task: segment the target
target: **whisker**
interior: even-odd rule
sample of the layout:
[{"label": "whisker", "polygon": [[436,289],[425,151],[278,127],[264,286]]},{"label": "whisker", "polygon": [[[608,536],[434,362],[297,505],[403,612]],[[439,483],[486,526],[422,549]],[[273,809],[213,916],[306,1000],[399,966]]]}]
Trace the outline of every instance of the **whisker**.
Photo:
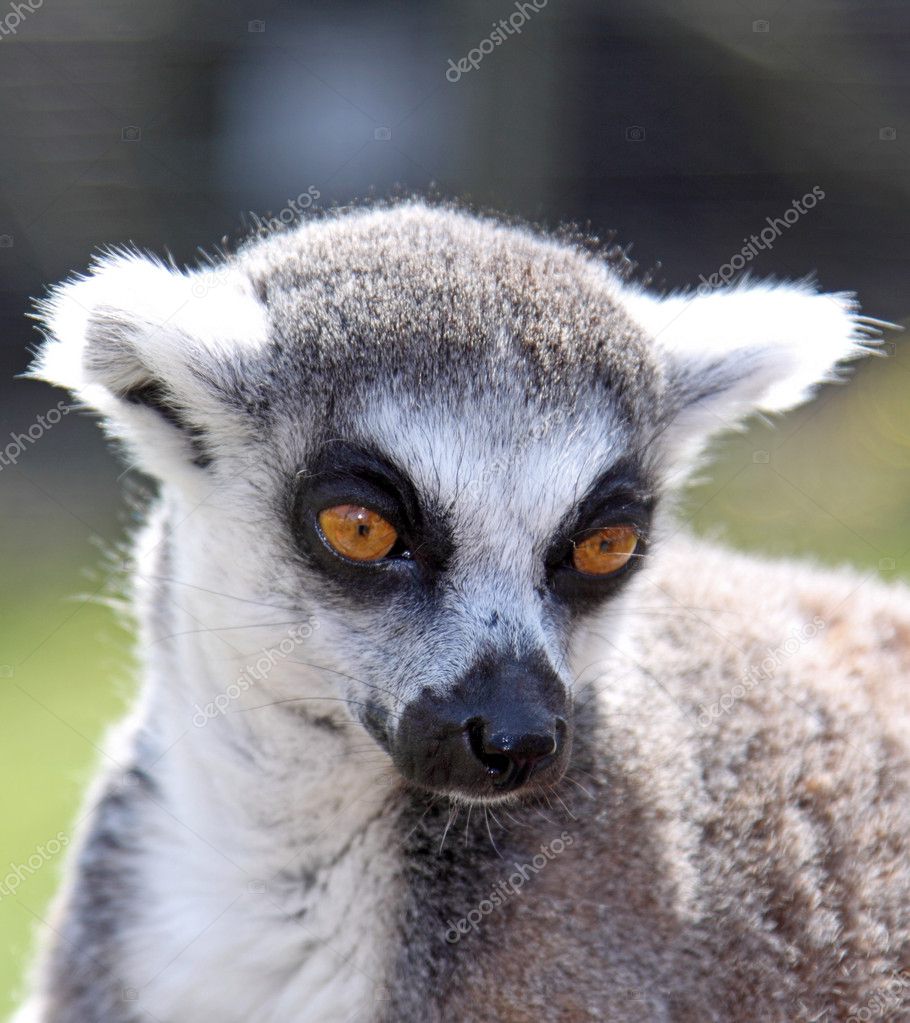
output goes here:
[{"label": "whisker", "polygon": [[404,838],[403,843],[406,843],[422,823],[429,812],[438,801],[440,797],[438,796],[433,796],[423,813],[413,827]]},{"label": "whisker", "polygon": [[539,806],[535,806],[534,808],[539,815],[549,824],[553,826],[556,826],[554,821],[547,817]]},{"label": "whisker", "polygon": [[457,804],[452,804],[449,815],[442,837],[440,844],[439,851],[441,854],[449,830],[459,811],[459,808]]},{"label": "whisker", "polygon": [[239,708],[233,711],[229,711],[226,713],[244,713],[255,710],[287,704],[314,701],[326,701],[343,703],[350,706],[355,705],[361,706],[369,710],[369,706],[361,701],[354,700],[342,697],[318,696],[312,696],[310,697],[294,697],[274,701],[253,707]]},{"label": "whisker", "polygon": [[154,645],[169,639],[185,636],[211,632],[229,631],[262,628],[272,628],[284,626],[304,625],[309,623],[305,620],[294,619],[296,620],[262,623],[251,623],[239,625],[212,627],[204,627],[181,631],[156,638],[150,645]]},{"label": "whisker", "polygon": [[210,594],[245,603],[278,611],[298,613],[304,609],[297,607],[286,607],[222,592],[204,587],[171,577],[158,575],[144,575],[137,572],[134,577],[142,580],[168,582]]},{"label": "whisker", "polygon": [[398,703],[403,703],[404,701],[386,688],[373,684],[341,671],[324,665],[320,665],[313,662],[308,662],[289,657],[284,659],[290,663],[319,670],[328,672],[390,696]]},{"label": "whisker", "polygon": [[577,818],[572,812],[569,807],[557,791],[554,786],[550,786],[549,789],[555,797],[561,804],[570,818],[574,821],[577,821]]},{"label": "whisker", "polygon": [[467,846],[468,842],[469,833],[469,829],[473,804],[469,802],[464,835],[464,845]]},{"label": "whisker", "polygon": [[576,780],[572,778],[568,775],[564,775],[564,779],[574,785],[582,791],[585,796],[592,800],[595,798],[592,793],[591,793],[585,788]]},{"label": "whisker", "polygon": [[488,808],[484,803],[484,817],[489,838],[492,846],[497,856],[501,859],[503,858],[493,838],[489,822]]},{"label": "whisker", "polygon": [[378,757],[371,757],[360,755],[359,756],[346,758],[347,763],[355,764],[359,767],[377,770],[389,764],[388,758]]},{"label": "whisker", "polygon": [[604,610],[605,617],[623,614],[651,614],[655,615],[666,614],[685,615],[691,617],[697,612],[720,615],[722,614],[733,615],[739,618],[745,617],[744,613],[729,609],[708,608],[683,605],[675,607],[629,607],[621,606]]},{"label": "whisker", "polygon": [[[676,706],[685,717],[690,718],[690,715],[687,709],[654,674],[639,662],[622,653],[622,657],[663,692]],[[616,651],[618,649],[615,645],[609,638],[598,632],[591,630],[591,634],[601,639]],[[717,630],[713,629],[711,630],[717,633]]]},{"label": "whisker", "polygon": [[493,812],[492,808],[489,808],[489,813],[493,820],[501,830],[505,831],[505,830],[502,824],[497,818]]},{"label": "whisker", "polygon": [[389,757],[381,756],[378,750],[374,753],[344,754],[333,755],[327,759],[336,759],[343,760],[347,763],[353,763],[366,766],[377,766],[390,763]]}]

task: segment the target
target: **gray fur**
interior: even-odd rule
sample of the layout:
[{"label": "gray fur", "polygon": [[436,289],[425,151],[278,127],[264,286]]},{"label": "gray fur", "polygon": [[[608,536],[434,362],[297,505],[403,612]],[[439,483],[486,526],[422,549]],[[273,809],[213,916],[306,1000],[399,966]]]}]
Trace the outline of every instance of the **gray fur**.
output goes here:
[{"label": "gray fur", "polygon": [[[100,264],[91,278],[62,286],[44,306],[49,339],[35,374],[74,390],[162,483],[161,501],[137,547],[137,602],[145,664],[143,699],[120,733],[119,766],[103,784],[59,907],[59,928],[21,1020],[44,1023],[218,1020],[563,1021],[845,1020],[907,985],[910,804],[906,734],[910,598],[904,589],[791,565],[769,565],[681,537],[668,510],[671,491],[713,434],[756,409],[789,408],[869,338],[850,298],[793,289],[735,290],[670,309],[616,278],[595,254],[458,211],[411,204],[338,215],[250,244],[217,268],[185,275],[127,254]],[[543,790],[478,804],[406,783],[396,771],[401,719],[419,698],[446,699],[482,658],[533,656],[550,666],[574,705],[574,743],[565,776]],[[421,510],[435,567],[367,575],[327,566],[301,533],[300,494],[340,466],[352,447],[391,462]],[[642,510],[642,557],[613,589],[579,599],[560,596],[547,558],[604,480]],[[301,623],[307,632],[222,713],[192,724],[254,651],[274,650]],[[719,716],[706,713],[772,649],[815,629]],[[541,854],[545,862],[508,896],[503,882]],[[490,903],[466,934],[456,925]]]}]

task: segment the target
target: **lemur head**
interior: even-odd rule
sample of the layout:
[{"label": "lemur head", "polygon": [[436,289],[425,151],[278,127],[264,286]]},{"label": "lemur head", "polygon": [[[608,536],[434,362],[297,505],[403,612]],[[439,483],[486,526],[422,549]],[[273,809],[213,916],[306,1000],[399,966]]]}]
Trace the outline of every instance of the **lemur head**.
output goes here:
[{"label": "lemur head", "polygon": [[291,704],[331,677],[337,701],[322,706],[363,726],[406,779],[425,788],[473,798],[502,798],[552,782],[564,770],[572,742],[573,645],[587,622],[621,596],[653,550],[655,512],[664,494],[714,434],[757,409],[774,412],[796,404],[841,361],[862,352],[863,330],[849,295],[819,295],[806,285],[744,285],[707,294],[654,297],[619,280],[598,257],[570,245],[453,210],[411,203],[338,215],[248,245],[219,266],[184,272],[133,253],[102,258],[89,276],[58,287],[42,308],[48,336],[34,375],[72,389],[161,483],[177,550],[174,572],[200,592],[227,595],[250,606],[292,608],[311,623],[306,664],[263,683]]}]

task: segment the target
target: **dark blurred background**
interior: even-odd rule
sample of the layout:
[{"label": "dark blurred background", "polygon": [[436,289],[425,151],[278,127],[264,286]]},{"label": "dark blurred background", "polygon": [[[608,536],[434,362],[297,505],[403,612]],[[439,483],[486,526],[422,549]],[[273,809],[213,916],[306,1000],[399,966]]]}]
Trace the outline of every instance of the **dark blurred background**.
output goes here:
[{"label": "dark blurred background", "polygon": [[[203,249],[234,245],[254,219],[414,192],[461,199],[553,227],[571,221],[617,247],[661,288],[691,287],[715,273],[754,235],[815,187],[825,196],[747,264],[751,274],[799,277],[814,271],[825,290],[856,290],[867,313],[900,323],[908,320],[910,8],[903,0],[823,2],[621,2],[476,0],[382,3],[191,2],[174,0],[0,0],[0,338],[0,452],[64,396],[20,379],[37,336],[26,317],[31,297],[88,261],[98,246],[131,243],[193,263]],[[57,878],[58,859],[35,851],[72,825],[103,731],[132,693],[129,634],[102,598],[110,555],[129,533],[131,513],[121,495],[123,467],[107,452],[92,421],[73,413],[0,464],[4,580],[0,616],[0,1016],[13,1002],[32,934]],[[866,359],[847,388],[827,387],[813,405],[771,426],[761,424],[719,445],[712,471],[687,495],[683,518],[740,546],[852,565],[888,577],[910,576],[910,348],[898,332],[887,337],[887,359]]]}]

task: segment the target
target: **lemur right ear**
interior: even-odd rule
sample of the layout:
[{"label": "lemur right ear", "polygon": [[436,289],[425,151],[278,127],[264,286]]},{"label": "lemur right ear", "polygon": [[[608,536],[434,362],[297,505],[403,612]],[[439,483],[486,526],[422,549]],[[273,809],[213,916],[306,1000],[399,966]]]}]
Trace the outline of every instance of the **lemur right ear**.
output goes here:
[{"label": "lemur right ear", "polygon": [[223,395],[238,353],[263,344],[266,334],[266,310],[241,272],[223,267],[185,273],[135,253],[118,253],[95,262],[89,275],[61,283],[37,308],[46,338],[29,373],[33,377],[69,389],[83,404],[103,414],[108,433],[124,441],[144,469],[161,479],[181,475],[189,479],[210,461],[223,433],[239,429],[235,422],[226,420]]},{"label": "lemur right ear", "polygon": [[854,295],[843,293],[823,294],[804,283],[745,283],[706,294],[685,294],[659,298],[640,291],[630,293],[626,304],[635,320],[647,330],[665,374],[667,395],[661,437],[671,462],[685,470],[714,434],[737,426],[754,412],[773,414],[791,409],[809,398],[819,383],[838,379],[841,364],[871,352],[885,323],[859,315]]}]

